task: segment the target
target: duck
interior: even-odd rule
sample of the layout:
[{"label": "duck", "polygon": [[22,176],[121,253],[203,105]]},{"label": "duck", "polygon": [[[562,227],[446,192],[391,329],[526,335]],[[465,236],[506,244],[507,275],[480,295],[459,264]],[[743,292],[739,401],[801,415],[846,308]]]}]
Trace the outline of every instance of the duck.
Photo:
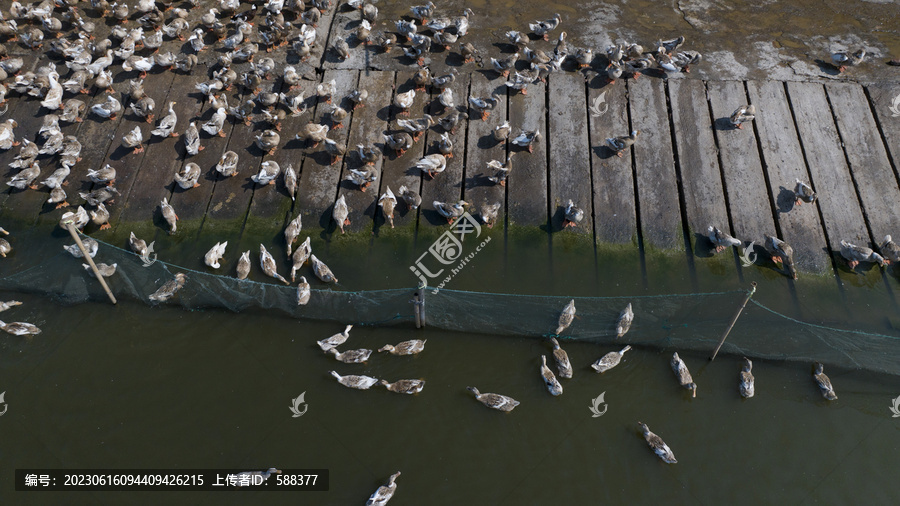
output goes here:
[{"label": "duck", "polygon": [[321,261],[313,254],[310,254],[310,260],[314,273],[322,282],[329,283],[338,283],[338,278],[336,278],[330,268],[325,263]]},{"label": "duck", "polygon": [[480,221],[484,224],[488,226],[488,228],[492,228],[498,217],[499,211],[502,206],[502,202],[496,202],[493,204],[488,204],[485,202],[482,206],[479,215]]},{"label": "duck", "polygon": [[699,63],[702,59],[701,53],[692,50],[690,51],[684,51],[677,53],[673,59],[677,67],[679,67],[682,72],[689,73],[690,71],[690,65]]},{"label": "duck", "polygon": [[414,142],[417,142],[421,135],[429,128],[435,124],[435,120],[431,115],[425,114],[423,117],[415,120],[397,119],[397,124],[399,128],[411,134],[413,137]]},{"label": "duck", "polygon": [[561,16],[555,13],[553,18],[543,21],[536,21],[533,23],[529,23],[529,29],[535,34],[543,38],[544,40],[548,40],[548,34],[558,26],[561,20]]},{"label": "duck", "polygon": [[388,186],[383,194],[379,197],[378,204],[382,209],[382,212],[385,220],[390,224],[391,228],[394,228],[394,212],[397,202],[396,197]]},{"label": "duck", "polygon": [[492,133],[494,140],[498,142],[502,142],[508,139],[511,131],[510,125],[508,121],[504,121],[504,123],[495,127]]},{"label": "duck", "polygon": [[433,179],[435,174],[443,172],[446,168],[447,158],[442,154],[439,153],[428,155],[422,158],[416,163],[416,167]]},{"label": "duck", "polygon": [[886,235],[880,249],[882,255],[886,264],[896,263],[900,263],[900,246],[893,242],[891,235]]},{"label": "duck", "polygon": [[54,171],[51,175],[42,181],[41,184],[48,188],[57,188],[66,184],[65,180],[72,170],[67,166],[62,166]]},{"label": "duck", "polygon": [[40,147],[36,143],[31,141],[24,137],[21,142],[21,147],[18,153],[14,159],[9,165],[8,167],[22,169],[28,167],[35,161],[35,159],[39,154]]},{"label": "duck", "polygon": [[465,200],[460,200],[456,203],[446,203],[435,201],[433,203],[434,208],[439,214],[447,219],[449,224],[453,224],[454,221],[465,213],[465,207],[469,205]]},{"label": "duck", "polygon": [[121,66],[123,70],[130,72],[135,70],[139,72],[139,78],[144,79],[149,71],[155,66],[155,58],[151,56],[150,58],[133,55],[128,57],[122,62]]},{"label": "duck", "polygon": [[417,86],[414,91],[425,91],[426,87],[431,85],[433,81],[433,77],[428,67],[421,67],[414,74],[412,79],[414,83]]},{"label": "duck", "polygon": [[285,242],[287,247],[287,254],[289,258],[292,254],[292,250],[293,244],[300,233],[302,229],[302,215],[298,214],[297,217],[290,221],[284,231]]},{"label": "duck", "polygon": [[6,301],[0,302],[0,312],[6,311],[7,310],[13,307],[18,306],[23,304],[22,302],[13,300],[9,300],[11,301]]},{"label": "duck", "polygon": [[333,207],[332,216],[341,231],[342,235],[344,232],[344,226],[350,225],[349,210],[344,195],[340,195]]},{"label": "duck", "polygon": [[829,378],[824,372],[824,366],[819,362],[814,362],[814,366],[813,377],[821,392],[824,398],[830,401],[835,400],[838,398],[836,394]]},{"label": "duck", "polygon": [[375,37],[374,41],[375,45],[376,45],[382,49],[384,53],[389,53],[397,42],[397,36],[393,33],[386,32]]},{"label": "duck", "polygon": [[331,79],[328,83],[324,82],[317,85],[316,89],[316,93],[320,100],[323,100],[327,103],[331,103],[331,99],[334,94],[336,90],[336,79]]},{"label": "duck", "polygon": [[363,19],[373,24],[376,20],[378,15],[378,9],[373,3],[369,2],[364,2],[360,7],[361,11],[361,15]]},{"label": "duck", "polygon": [[756,111],[755,105],[751,104],[747,105],[743,105],[736,109],[729,118],[730,123],[734,128],[743,129],[743,123],[751,122],[755,119]]},{"label": "duck", "polygon": [[662,461],[668,464],[675,464],[677,461],[672,451],[664,441],[657,435],[649,430],[648,426],[642,422],[638,422],[638,424],[641,428],[645,439],[649,446]]},{"label": "duck", "polygon": [[766,235],[764,246],[766,250],[770,255],[773,262],[784,268],[786,273],[793,279],[797,279],[797,272],[795,268],[793,257],[793,250],[791,246],[785,242],[773,236]]},{"label": "duck", "polygon": [[[103,278],[108,278],[115,274],[117,267],[116,262],[110,265],[105,263],[100,262],[96,264],[97,269],[100,274]],[[92,277],[96,277],[93,270],[89,264],[82,264],[83,267],[87,274]]]},{"label": "duck", "polygon": [[164,284],[155,292],[148,297],[150,300],[158,302],[163,302],[172,298],[186,283],[187,277],[184,273],[178,272],[180,273],[176,273],[175,278],[168,281]]},{"label": "duck", "polygon": [[309,302],[311,295],[311,289],[310,285],[306,279],[305,276],[301,276],[298,285],[296,295],[297,305],[305,305]]},{"label": "duck", "polygon": [[67,224],[72,223],[77,229],[81,230],[90,220],[88,213],[81,205],[74,211],[69,211],[63,214],[60,218],[60,227],[67,230]]},{"label": "duck", "polygon": [[67,195],[65,191],[62,187],[58,187],[51,189],[49,198],[47,199],[46,204],[56,204],[55,208],[58,209],[69,206],[69,203],[66,201]]},{"label": "duck", "polygon": [[389,384],[386,380],[382,380],[378,383],[383,386],[388,390],[396,393],[409,394],[416,394],[422,391],[425,384],[425,380],[415,379],[403,379]]},{"label": "duck", "polygon": [[435,4],[430,1],[426,5],[412,6],[410,8],[410,12],[412,17],[420,22],[423,26],[427,23],[428,19],[433,16],[435,8]]},{"label": "duck", "polygon": [[593,52],[591,48],[582,48],[580,47],[575,50],[574,58],[579,69],[590,67],[594,57]]},{"label": "duck", "polygon": [[482,394],[476,387],[467,386],[467,390],[473,393],[476,399],[487,407],[505,412],[510,412],[521,403],[520,402],[512,398],[505,395],[492,393],[486,393]]},{"label": "duck", "polygon": [[437,90],[443,91],[450,88],[455,81],[458,74],[456,69],[451,69],[450,73],[437,77],[432,80],[432,86]]},{"label": "duck", "polygon": [[224,124],[227,116],[225,107],[219,107],[208,121],[202,125],[202,129],[211,136],[225,137],[227,135],[223,130]]},{"label": "duck", "polygon": [[796,205],[800,206],[803,202],[810,203],[814,203],[817,199],[817,195],[810,185],[802,181],[798,178],[795,179],[796,185],[794,191]]},{"label": "duck", "polygon": [[41,106],[51,111],[55,111],[62,108],[63,86],[58,82],[59,74],[53,70],[48,76],[49,82],[49,87],[44,98],[41,102]]},{"label": "duck", "polygon": [[236,152],[229,150],[222,155],[216,166],[216,171],[220,173],[224,177],[236,176],[238,172],[237,167],[239,160],[239,156]]},{"label": "duck", "polygon": [[616,61],[610,61],[606,68],[606,72],[607,78],[610,83],[613,83],[623,75],[624,71],[623,64]]},{"label": "duck", "polygon": [[409,149],[413,146],[413,139],[411,135],[405,132],[399,132],[392,135],[383,134],[384,143],[387,147],[394,150],[397,157],[401,156]]},{"label": "duck", "polygon": [[707,230],[707,236],[709,240],[715,248],[715,252],[719,253],[732,246],[737,247],[741,247],[743,243],[741,240],[737,239],[715,227],[710,225]]},{"label": "duck", "polygon": [[613,138],[607,138],[606,141],[608,148],[612,150],[618,157],[622,157],[624,151],[630,147],[635,143],[636,139],[640,132],[634,129],[628,136],[621,136]]},{"label": "duck", "polygon": [[623,70],[632,75],[633,79],[638,79],[642,73],[644,71],[652,67],[653,62],[650,58],[644,57],[634,57],[623,62],[624,67]]},{"label": "duck", "polygon": [[349,116],[349,111],[343,108],[336,104],[332,104],[328,112],[332,124],[331,128],[332,130],[344,128],[343,121],[345,119]]},{"label": "duck", "polygon": [[240,257],[238,263],[236,267],[236,277],[240,280],[244,280],[248,277],[251,267],[250,254],[250,250],[246,250]]},{"label": "duck", "polygon": [[481,57],[480,53],[477,49],[471,42],[460,43],[459,50],[460,54],[463,58],[463,64],[474,62],[477,60],[480,62],[481,61]]},{"label": "duck", "polygon": [[183,137],[185,147],[187,155],[192,156],[196,155],[206,147],[200,145],[200,139],[199,132],[194,121],[192,121],[186,130]]},{"label": "duck", "polygon": [[558,341],[555,337],[551,337],[550,340],[553,347],[553,355],[557,364],[558,374],[560,378],[569,379],[573,378],[573,370],[567,353],[560,346]]},{"label": "duck", "polygon": [[321,350],[327,352],[332,349],[343,344],[349,337],[349,333],[353,326],[354,325],[347,325],[343,331],[333,335],[326,339],[321,340],[317,342]]},{"label": "duck", "polygon": [[263,244],[260,244],[260,264],[265,274],[284,283],[288,286],[289,282],[285,278],[278,274],[276,264],[274,258],[267,250]]},{"label": "duck", "polygon": [[471,108],[480,114],[482,121],[485,121],[489,117],[492,110],[496,107],[499,102],[499,96],[495,93],[488,99],[469,96],[468,102]]},{"label": "duck", "polygon": [[631,302],[626,307],[620,314],[617,320],[616,327],[617,339],[622,337],[629,331],[634,318],[634,315]]},{"label": "duck", "polygon": [[463,111],[452,109],[450,113],[440,119],[439,124],[444,131],[454,134],[459,123],[463,119],[468,119],[468,113]]},{"label": "duck", "polygon": [[343,352],[338,352],[337,347],[332,347],[325,352],[334,356],[338,360],[345,363],[365,363],[369,358],[373,350],[363,349],[348,350]]},{"label": "duck", "polygon": [[179,187],[184,190],[195,188],[200,186],[199,181],[198,183],[201,173],[201,167],[197,164],[193,162],[186,162],[179,172],[174,175],[174,180]]},{"label": "duck", "polygon": [[399,109],[398,115],[402,115],[409,116],[409,109],[413,104],[415,98],[416,90],[411,88],[409,91],[396,94],[393,101],[393,105]]},{"label": "duck", "polygon": [[22,170],[13,176],[7,183],[8,186],[21,190],[28,188],[35,190],[37,189],[37,184],[35,184],[35,180],[40,176],[40,167],[35,161],[29,167]]},{"label": "duck", "polygon": [[408,188],[407,186],[403,185],[398,190],[399,197],[404,201],[409,211],[417,209],[421,205],[422,199],[419,193],[415,191]]},{"label": "duck", "polygon": [[21,143],[15,140],[14,128],[18,127],[18,123],[14,119],[10,118],[4,122],[0,123],[0,150],[10,150],[13,146],[17,146]]},{"label": "duck", "polygon": [[143,152],[144,148],[142,144],[143,140],[143,136],[139,126],[135,126],[132,130],[124,135],[121,141],[122,145],[127,148],[133,149],[132,153],[137,154]]},{"label": "duck", "polygon": [[449,158],[453,157],[452,149],[453,151],[453,143],[448,132],[443,132],[441,136],[440,140],[438,144],[438,150],[444,157]]},{"label": "duck", "polygon": [[96,210],[90,210],[91,221],[102,230],[111,228],[111,225],[109,224],[110,214],[109,212],[103,203],[99,203]]},{"label": "duck", "polygon": [[609,352],[592,364],[592,368],[598,373],[603,373],[613,368],[618,365],[623,357],[624,353],[631,349],[631,345],[626,345],[625,347],[618,351]]},{"label": "duck", "polygon": [[[99,248],[99,243],[95,240],[89,237],[84,237],[82,241],[84,247],[90,257],[95,258]],[[83,254],[77,244],[63,246],[63,249],[69,253],[75,258],[83,258]]]},{"label": "duck", "polygon": [[536,129],[535,131],[522,130],[519,135],[512,139],[511,143],[517,146],[528,148],[529,153],[533,153],[533,145],[535,141],[539,141],[542,137],[540,132]]},{"label": "duck", "polygon": [[192,72],[194,68],[199,62],[199,60],[197,56],[193,54],[183,55],[177,57],[174,63],[175,69],[179,71],[184,73],[188,73]]},{"label": "duck", "polygon": [[13,322],[7,323],[0,320],[0,329],[12,335],[36,335],[41,333],[41,329],[31,323],[23,322]]},{"label": "duck", "polygon": [[558,321],[558,325],[555,332],[555,335],[559,335],[569,327],[574,320],[576,313],[576,309],[574,299],[571,299],[567,305],[565,306],[560,315]]},{"label": "duck", "polygon": [[279,99],[283,105],[287,108],[290,113],[291,117],[297,117],[307,110],[304,104],[305,99],[302,91],[294,91],[287,94],[283,93],[279,93]]},{"label": "duck", "polygon": [[141,118],[148,123],[152,122],[154,118],[155,101],[149,96],[145,96],[130,104],[130,109],[137,117]]},{"label": "duck", "polygon": [[583,220],[584,212],[581,208],[575,205],[572,199],[569,199],[566,206],[563,228],[574,227]]},{"label": "duck", "polygon": [[69,123],[80,123],[83,121],[81,115],[86,108],[86,104],[83,101],[72,98],[64,102],[63,112],[59,116],[60,120]]},{"label": "duck", "polygon": [[752,367],[752,363],[748,358],[744,357],[740,374],[740,393],[743,398],[752,398],[755,393],[755,382],[753,374],[751,373]]},{"label": "duck", "polygon": [[311,253],[311,238],[307,237],[305,241],[295,250],[291,256],[292,261],[291,280],[295,281],[295,273],[310,259]]},{"label": "duck", "polygon": [[301,128],[295,136],[295,139],[307,141],[311,148],[315,148],[318,144],[318,143],[323,141],[327,135],[329,129],[328,125],[319,125],[313,122],[309,122]]},{"label": "duck", "polygon": [[[109,93],[115,92],[112,86],[113,82],[113,78],[112,74],[109,70],[105,69],[97,73],[93,85],[99,90],[104,90]],[[100,112],[93,109],[95,107],[101,106],[101,104],[95,104],[92,108],[92,112],[102,117],[107,117],[111,119],[115,119],[115,115],[118,111],[114,112],[112,115],[104,116]],[[115,104],[110,106],[114,108]],[[121,105],[119,105],[119,109],[121,109]]]},{"label": "duck", "polygon": [[204,261],[206,265],[214,269],[220,268],[220,261],[223,258],[228,241],[218,242],[204,255]]},{"label": "duck", "polygon": [[329,373],[336,378],[339,383],[347,387],[362,390],[367,390],[379,382],[377,378],[361,375],[348,375],[342,376],[334,371],[330,371]]},{"label": "duck", "polygon": [[280,172],[280,167],[276,161],[268,160],[261,163],[259,171],[256,175],[251,176],[252,181],[261,186],[270,185],[274,185],[276,179]]},{"label": "duck", "polygon": [[139,239],[132,231],[129,238],[129,246],[133,252],[139,255],[142,259],[149,260],[149,255],[154,252],[154,248],[155,240],[148,245],[143,239]]},{"label": "duck", "polygon": [[866,49],[862,48],[852,53],[848,51],[839,51],[832,53],[831,58],[834,65],[837,69],[839,73],[843,73],[847,68],[849,66],[855,66],[860,64],[864,61],[867,54]]},{"label": "duck", "polygon": [[163,217],[169,226],[169,235],[174,235],[177,230],[177,220],[179,219],[174,209],[168,202],[166,197],[164,197],[160,204],[161,212]]},{"label": "duck", "polygon": [[528,47],[524,47],[523,53],[527,61],[532,63],[543,64],[549,63],[551,59],[545,52],[539,49],[532,49]]},{"label": "duck", "polygon": [[350,110],[354,110],[365,105],[365,101],[368,97],[368,90],[360,88],[353,91],[349,94],[348,93],[347,98],[353,106]]},{"label": "duck", "polygon": [[343,61],[350,57],[350,50],[349,45],[346,39],[342,37],[337,37],[333,44],[332,48],[337,55],[339,59]]},{"label": "duck", "polygon": [[410,355],[414,355],[423,351],[427,340],[414,339],[401,342],[395,345],[386,344],[377,351],[382,352],[388,352],[393,355],[397,356]]},{"label": "duck", "polygon": [[526,46],[528,42],[528,36],[518,31],[511,30],[506,32],[504,34],[509,43],[515,46],[517,51],[523,50]]},{"label": "duck", "polygon": [[6,239],[0,238],[0,257],[6,258],[7,254],[11,252],[12,248],[10,244]]},{"label": "duck", "polygon": [[670,364],[681,386],[692,391],[692,396],[696,398],[697,385],[694,383],[690,373],[685,363],[679,356],[677,352],[675,352],[671,360]]},{"label": "duck", "polygon": [[173,132],[177,123],[177,115],[174,110],[176,103],[175,101],[168,101],[168,112],[161,120],[157,126],[157,128],[151,131],[151,136],[166,137],[176,137],[180,134]]},{"label": "duck", "polygon": [[842,256],[848,263],[849,268],[855,272],[856,266],[862,262],[877,262],[882,268],[885,264],[885,260],[882,256],[875,252],[870,248],[856,245],[845,240],[841,240],[840,245],[840,252]]},{"label": "duck", "polygon": [[256,146],[270,156],[274,154],[280,142],[280,136],[277,131],[268,129],[256,136]]}]

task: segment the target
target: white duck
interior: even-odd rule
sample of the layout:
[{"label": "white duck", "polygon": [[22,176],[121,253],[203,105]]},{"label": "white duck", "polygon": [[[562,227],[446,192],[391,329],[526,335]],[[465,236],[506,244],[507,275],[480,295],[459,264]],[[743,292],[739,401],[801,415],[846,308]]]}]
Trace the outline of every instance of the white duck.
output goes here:
[{"label": "white duck", "polygon": [[218,242],[205,254],[204,260],[206,265],[214,269],[220,268],[220,261],[223,258],[228,241]]},{"label": "white duck", "polygon": [[260,264],[265,274],[278,280],[285,284],[289,284],[287,280],[279,274],[277,272],[276,264],[274,258],[267,250],[263,244],[260,244]]},{"label": "white duck", "polygon": [[632,346],[628,345],[621,350],[608,353],[599,359],[591,366],[596,372],[601,373],[611,369],[619,364],[625,352],[630,350]]}]

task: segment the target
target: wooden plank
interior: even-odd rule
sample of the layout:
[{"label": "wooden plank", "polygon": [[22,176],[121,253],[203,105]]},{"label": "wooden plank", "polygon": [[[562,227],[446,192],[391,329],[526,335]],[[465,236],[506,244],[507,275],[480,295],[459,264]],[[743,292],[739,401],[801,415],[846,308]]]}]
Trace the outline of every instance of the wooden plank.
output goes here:
[{"label": "wooden plank", "polygon": [[742,81],[718,81],[707,83],[708,94],[714,120],[714,131],[718,148],[728,202],[728,209],[732,219],[732,235],[744,241],[755,241],[757,245],[762,245],[765,235],[771,235],[776,233],[773,214],[761,162],[759,158],[756,138],[750,128],[738,129],[732,128],[729,118],[736,108],[747,103],[747,97]]},{"label": "wooden plank", "polygon": [[[343,8],[343,2],[339,0],[334,0],[326,11],[321,13],[320,19],[316,28],[316,39],[310,51],[309,64],[322,69],[322,65],[325,61],[325,54],[330,45],[329,37],[330,33],[333,29],[335,21],[337,17],[337,10]],[[296,22],[298,27],[302,22],[299,18]]]},{"label": "wooden plank", "polygon": [[822,198],[816,200],[824,221],[825,233],[832,248],[838,248],[841,240],[859,240],[862,233],[868,241],[864,217],[857,196],[834,120],[830,113],[830,109],[823,85],[818,83],[788,82],[788,93],[796,119],[796,124],[804,149],[808,166],[814,187]]},{"label": "wooden plank", "polygon": [[[866,87],[872,108],[875,113],[877,123],[884,140],[896,175],[900,169],[900,83],[886,82]],[[880,241],[882,238],[875,237]]]},{"label": "wooden plank", "polygon": [[[391,103],[394,74],[389,71],[363,71],[359,77],[359,87],[368,90],[367,106],[359,109],[353,115],[353,128],[349,136],[348,149],[356,149],[358,145],[378,147],[384,145],[383,133],[387,127],[391,112]],[[349,211],[350,225],[344,229],[350,233],[372,230],[377,209],[378,189],[380,182],[383,157],[379,157],[375,164],[368,168],[379,178],[363,193],[357,185],[347,179],[351,169],[361,169],[363,164],[358,155],[350,155],[346,161],[339,185],[339,195],[344,195]],[[345,102],[344,107],[351,108],[350,104]]]},{"label": "wooden plank", "polygon": [[[465,165],[463,156],[455,156],[448,160],[445,171],[432,180],[426,176],[422,176],[422,184],[421,195],[423,200],[419,214],[418,239],[431,240],[443,232],[447,224],[447,220],[438,214],[433,204],[435,201],[446,202],[455,202],[463,197],[464,175],[468,170]],[[461,107],[468,107],[470,76],[460,74],[451,86],[454,96]],[[427,136],[419,141],[425,144],[425,155],[436,152],[434,144],[444,130],[437,126],[427,132]],[[462,120],[457,125],[456,138],[464,138],[470,124],[479,119],[472,119],[472,121]],[[430,107],[430,113],[437,119],[442,106],[433,100]],[[411,160],[414,169],[415,160]]]},{"label": "wooden plank", "polygon": [[589,87],[589,114],[591,114],[590,130],[595,222],[594,226],[598,243],[621,244],[629,244],[636,241],[637,226],[631,150],[625,150],[622,157],[617,157],[606,145],[606,139],[626,134],[629,130],[627,89],[624,83],[599,87]]},{"label": "wooden plank", "polygon": [[763,82],[751,81],[747,83],[751,103],[756,104],[759,113],[754,123],[762,150],[765,169],[769,176],[770,196],[777,210],[777,217],[783,238],[794,248],[796,265],[799,270],[820,273],[830,269],[830,263],[827,256],[823,254],[827,247],[816,205],[795,206],[793,191],[796,179],[809,182],[809,178],[790,108],[783,85],[780,81],[769,81]]},{"label": "wooden plank", "polygon": [[[549,96],[553,101],[549,109],[549,132],[541,133],[548,136],[549,148],[550,172],[550,202],[551,228],[554,232],[562,230],[565,217],[565,207],[569,198],[584,211],[584,220],[575,227],[570,228],[569,232],[589,235],[593,242],[593,229],[591,171],[588,155],[589,149],[585,87],[583,77],[579,74],[557,73],[549,77]],[[554,235],[554,246],[558,239]],[[517,135],[516,130],[510,135]]]},{"label": "wooden plank", "polygon": [[[174,132],[179,133],[178,137],[152,138],[147,147],[147,162],[152,170],[142,170],[135,184],[136,191],[130,196],[119,221],[126,223],[129,228],[144,228],[148,225],[154,226],[156,230],[168,232],[168,226],[162,217],[159,207],[162,198],[167,197],[179,216],[179,234],[186,236],[195,233],[205,213],[214,182],[214,172],[210,173],[220,154],[210,143],[205,133],[201,133],[201,144],[206,148],[197,155],[186,160],[186,152],[182,136],[191,121],[201,125],[203,109],[209,109],[209,101],[199,101],[193,92],[195,83],[207,68],[199,67],[191,74],[178,73],[174,77],[169,93],[163,102],[157,101],[157,117],[154,121],[153,128],[157,126],[159,121],[168,114],[168,101],[175,101],[173,108],[178,118]],[[179,189],[174,182],[174,176],[187,161],[197,163],[203,171],[198,182],[201,186],[190,191]],[[225,132],[231,133],[231,123],[226,121]],[[149,237],[156,234],[147,231],[142,235]],[[116,228],[116,233],[123,232]],[[234,105],[231,99],[229,105]]]},{"label": "wooden plank", "polygon": [[[470,205],[470,213],[478,217],[483,207],[500,203],[495,229],[503,230],[504,226],[506,199],[506,187],[491,182],[487,178],[494,175],[493,170],[487,168],[487,163],[494,159],[505,164],[507,155],[507,142],[497,142],[493,136],[494,129],[507,119],[507,88],[503,82],[490,81],[481,73],[474,73],[471,78],[470,95],[476,97],[490,97],[495,94],[499,98],[499,102],[485,122],[475,116],[471,118],[465,138],[461,135],[451,136],[454,146],[454,157],[463,155],[465,150],[466,164],[466,173],[464,195],[466,200]],[[511,135],[517,135],[517,127],[512,130]],[[522,156],[528,157],[527,150]],[[456,97],[458,101],[464,97]],[[468,113],[473,116],[471,109]]]},{"label": "wooden plank", "polygon": [[[144,152],[137,155],[129,154],[131,150],[122,146],[120,137],[116,147],[114,138],[106,163],[118,162],[129,168],[125,172],[124,179],[117,169],[116,187],[121,192],[119,205],[109,208],[111,229],[97,236],[101,238],[113,235],[118,226],[124,211],[132,198],[136,198],[136,203],[143,203],[148,195],[156,192],[151,191],[152,186],[145,181],[140,181],[142,174],[146,178],[156,178],[157,185],[168,164],[162,161],[168,161],[172,155],[171,144],[162,149],[157,139],[153,139],[150,133],[155,127],[155,123],[147,123],[128,109],[118,131],[130,132],[135,126],[139,126],[143,135]],[[163,71],[155,73],[150,73],[144,81],[145,92],[155,100],[155,115],[164,115],[167,110],[167,102],[175,76],[175,72]],[[139,220],[149,220],[153,215],[151,209],[144,208]],[[128,107],[124,102],[122,107]]]},{"label": "wooden plank", "polygon": [[[323,69],[368,69],[381,67],[373,64],[372,59],[384,59],[384,52],[375,44],[365,45],[356,37],[356,31],[361,22],[361,10],[347,7],[346,2],[342,2],[334,16],[322,65]],[[350,49],[350,56],[345,59],[341,59],[332,47],[335,41],[340,39],[346,40]],[[373,39],[380,31],[377,27],[377,21],[370,32]]]},{"label": "wooden plank", "polygon": [[[425,144],[424,137],[401,156],[397,156],[392,149],[385,147],[385,158],[382,165],[379,195],[385,192],[388,186],[399,199],[399,187],[404,186],[417,192],[421,191],[422,176],[421,171],[415,167],[415,162],[424,155]],[[394,224],[396,228],[403,229],[415,226],[418,213],[415,209],[411,211],[405,204],[398,202],[394,214]],[[426,113],[431,95],[427,92],[417,92],[409,116],[415,118],[421,117]],[[394,93],[405,93],[416,86],[412,80],[414,71],[407,70],[396,74],[396,89]],[[391,107],[391,120],[386,131],[392,134],[403,130],[395,128],[397,111]],[[389,225],[384,229],[383,218],[376,215],[376,233],[380,235],[390,229]]]},{"label": "wooden plank", "polygon": [[681,176],[689,238],[699,256],[708,256],[709,242],[706,238],[708,226],[727,227],[728,220],[717,150],[710,120],[705,87],[702,81],[692,80],[668,80],[669,93]]},{"label": "wooden plank", "polygon": [[[300,176],[298,193],[294,208],[294,214],[302,213],[304,226],[312,227],[316,224],[327,231],[336,228],[332,223],[331,210],[336,197],[341,173],[340,167],[347,161],[341,161],[333,166],[329,166],[330,158],[324,151],[323,142],[313,150],[309,151]],[[358,86],[358,72],[343,70],[329,70],[324,73],[323,82],[328,82],[333,78],[336,82],[336,91],[332,100],[341,100]],[[344,128],[329,131],[329,137],[345,144],[352,126],[353,113],[344,120]],[[317,106],[315,115],[320,123],[331,124],[327,112],[328,108],[324,106]]]},{"label": "wooden plank", "polygon": [[639,219],[644,244],[661,249],[680,249],[683,245],[680,205],[669,128],[667,108],[662,80],[639,79],[628,82],[632,127],[640,133],[633,147],[634,151],[640,215]]}]

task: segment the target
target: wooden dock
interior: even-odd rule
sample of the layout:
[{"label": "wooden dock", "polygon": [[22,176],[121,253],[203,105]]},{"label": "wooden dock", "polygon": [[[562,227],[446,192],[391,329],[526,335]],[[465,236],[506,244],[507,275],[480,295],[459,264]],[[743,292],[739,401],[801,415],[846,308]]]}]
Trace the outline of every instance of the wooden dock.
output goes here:
[{"label": "wooden dock", "polygon": [[[594,69],[554,73],[522,94],[508,89],[497,72],[460,62],[457,54],[445,51],[431,69],[436,76],[456,68],[459,74],[451,87],[458,110],[470,112],[451,137],[455,148],[446,170],[432,179],[414,167],[420,156],[435,153],[443,129],[435,124],[404,156],[388,151],[371,169],[378,178],[365,193],[346,179],[350,170],[361,167],[356,145],[384,147],[383,134],[398,131],[393,96],[411,89],[414,69],[400,57],[358,43],[351,58],[340,62],[329,49],[337,36],[352,39],[358,13],[341,10],[323,15],[319,41],[309,61],[300,63],[282,48],[273,53],[279,77],[285,64],[295,64],[308,79],[299,86],[306,98],[306,113],[283,121],[280,144],[272,155],[264,154],[253,141],[266,128],[260,120],[247,125],[227,120],[222,138],[201,133],[202,153],[186,157],[182,138],[148,139],[154,124],[137,122],[122,91],[138,75],[113,64],[116,94],[126,109],[113,121],[85,113],[83,122],[63,126],[63,133],[78,136],[85,148],[69,179],[69,204],[83,204],[78,192],[92,189],[86,170],[111,165],[117,169],[118,196],[110,207],[112,229],[100,231],[90,223],[85,232],[120,243],[133,229],[150,236],[168,231],[158,207],[165,197],[181,217],[177,234],[196,237],[237,237],[248,232],[279,242],[285,224],[300,214],[304,228],[329,244],[341,236],[330,215],[336,198],[344,196],[351,211],[347,236],[415,235],[430,239],[446,229],[446,221],[435,212],[433,202],[468,201],[475,216],[485,204],[502,204],[494,230],[501,234],[525,228],[545,235],[550,250],[587,244],[588,250],[613,245],[642,251],[682,252],[692,259],[712,256],[705,229],[712,224],[757,247],[771,234],[792,244],[800,272],[823,274],[847,271],[837,252],[841,239],[868,246],[880,244],[886,234],[900,234],[897,224],[900,112],[896,111],[900,84],[864,85],[850,82],[712,81],[647,75],[639,79],[609,83]],[[212,75],[215,55],[208,55],[192,74],[155,68],[143,84],[156,103],[157,120],[165,115],[168,102],[175,102],[180,134],[192,120],[199,126],[215,112],[193,86]],[[292,138],[308,122],[331,124],[330,107],[315,98],[315,85],[334,79],[337,89],[332,102],[349,108],[345,96],[359,87],[369,90],[366,105],[355,110],[328,136],[347,145],[347,155],[333,164],[323,149]],[[52,226],[62,212],[45,203],[49,190],[7,189],[0,193],[1,222]],[[19,121],[16,137],[34,140],[47,112],[38,99],[11,93],[6,117]],[[424,202],[418,211],[397,205],[394,231],[385,225],[377,199],[389,186],[396,195],[401,185],[421,193]],[[265,159],[298,172],[299,190],[291,196],[279,176],[275,185],[259,186],[250,180]],[[531,152],[492,139],[493,128],[507,120],[512,127],[510,139],[524,130],[539,130],[542,135]],[[408,118],[446,115],[433,90],[418,92]],[[173,176],[186,162],[198,163],[203,171],[199,187],[184,191],[173,184]],[[487,162],[515,154],[507,186],[490,183]],[[65,71],[61,61],[17,45],[11,54],[25,58],[25,71],[50,63]],[[738,131],[726,119],[735,108],[750,102],[758,107],[757,119]],[[815,204],[795,206],[792,195],[796,178],[810,182],[821,197]],[[467,107],[468,96],[487,97],[497,94],[500,102],[485,121]],[[618,156],[606,147],[606,139],[634,131],[640,131],[636,145]],[[137,124],[144,133],[146,151],[135,155],[121,146],[121,138]],[[224,179],[214,167],[226,150],[240,156],[238,176]],[[578,227],[563,230],[564,207],[569,199],[586,212]],[[238,87],[224,93],[232,107],[254,96]],[[96,90],[81,96],[88,108],[106,100],[107,93]],[[289,91],[277,76],[261,84],[264,91]],[[56,168],[57,157],[41,156],[42,179]],[[19,150],[0,151],[0,166],[6,167]]]}]

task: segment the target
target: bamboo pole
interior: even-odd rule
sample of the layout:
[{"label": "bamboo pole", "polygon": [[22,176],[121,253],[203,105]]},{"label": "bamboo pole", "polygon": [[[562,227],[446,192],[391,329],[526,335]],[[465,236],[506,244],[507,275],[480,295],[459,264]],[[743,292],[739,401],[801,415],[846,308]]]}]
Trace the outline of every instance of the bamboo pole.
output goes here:
[{"label": "bamboo pole", "polygon": [[65,224],[67,229],[72,237],[75,241],[77,246],[87,261],[90,267],[103,288],[113,304],[117,304],[117,300],[111,291],[102,275],[100,273],[96,265],[83,244],[76,230],[72,221],[67,221]]},{"label": "bamboo pole", "polygon": [[748,292],[741,306],[737,310],[731,321],[721,338],[709,361],[713,361],[739,317],[749,301],[754,294],[758,283],[754,282],[751,282],[751,288]]}]

